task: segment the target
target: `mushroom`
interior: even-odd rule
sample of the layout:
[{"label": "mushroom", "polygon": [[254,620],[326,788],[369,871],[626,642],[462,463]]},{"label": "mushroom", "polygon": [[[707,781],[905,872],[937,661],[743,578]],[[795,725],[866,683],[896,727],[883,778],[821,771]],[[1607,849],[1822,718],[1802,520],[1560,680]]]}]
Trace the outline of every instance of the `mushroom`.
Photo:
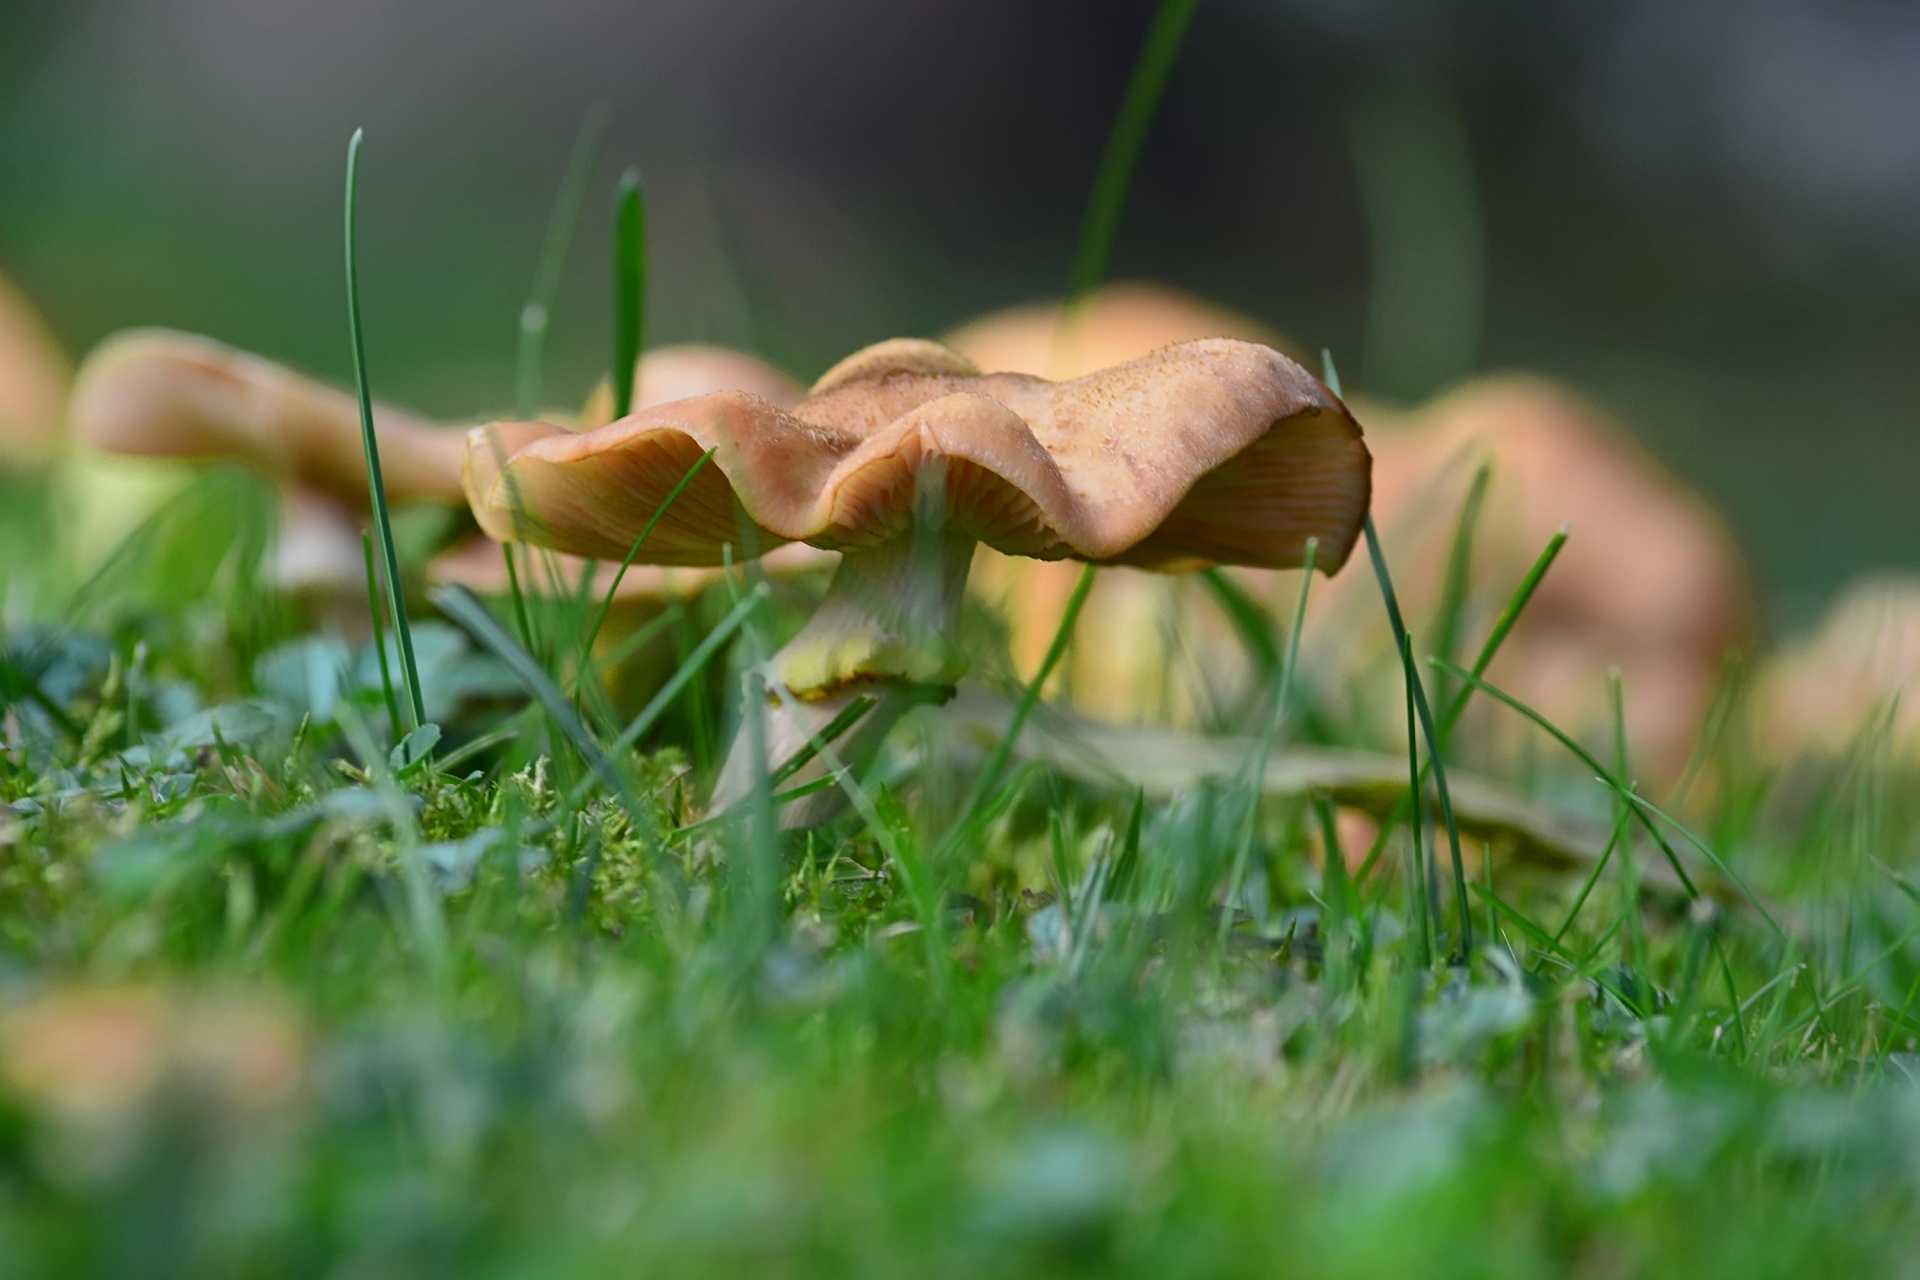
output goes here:
[{"label": "mushroom", "polygon": [[[942,341],[983,369],[1068,380],[1144,356],[1166,345],[1209,338],[1237,338],[1290,352],[1285,340],[1252,318],[1160,284],[1123,281],[1102,287],[1070,310],[1060,301],[1030,303],[995,312],[950,331]],[[1104,637],[1104,643],[1077,646],[1056,682],[1081,710],[1106,720],[1129,721],[1158,712],[1177,720],[1190,718],[1191,706],[1178,705],[1181,692],[1168,677],[1176,656],[1162,638],[1161,620],[1175,617],[1217,619],[1182,608],[1181,594],[1198,589],[1180,580],[1128,568],[1103,573],[1086,599],[1080,621],[1085,634]],[[975,591],[1002,604],[1015,668],[1024,677],[1037,671],[1053,638],[1078,574],[1071,563],[1018,560],[982,547],[974,566]],[[1224,628],[1198,641],[1213,662],[1235,652]]]},{"label": "mushroom", "polygon": [[60,427],[70,379],[70,368],[50,332],[23,295],[0,276],[0,457],[37,462],[57,452],[62,442]]},{"label": "mushroom", "polygon": [[[238,460],[274,479],[282,494],[282,526],[275,553],[274,578],[282,587],[353,600],[365,599],[364,560],[360,531],[367,515],[368,491],[357,398],[293,370],[203,337],[160,330],[132,331],[107,340],[83,363],[70,412],[74,434],[83,444],[111,453],[193,461]],[[389,501],[464,509],[461,467],[465,435],[404,410],[376,403],[375,424]],[[735,386],[791,404],[800,394],[790,380],[751,356],[718,348],[688,345],[650,351],[636,366],[636,402],[653,403]],[[429,579],[464,583],[479,592],[505,592],[507,579],[497,545],[477,537],[454,547],[429,564]],[[646,602],[699,587],[698,579],[628,572],[619,586],[621,600]],[[541,573],[527,575],[521,586],[532,592],[575,589],[583,564],[565,557],[555,565],[557,584]],[[587,421],[610,414],[611,391],[589,402]],[[602,566],[596,584],[609,584],[613,569]]]},{"label": "mushroom", "polygon": [[[276,583],[290,590],[352,596],[365,590],[360,528],[367,508],[367,484],[357,398],[271,361],[203,337],[163,330],[137,330],[110,337],[85,359],[76,380],[69,415],[74,437],[85,446],[107,453],[198,462],[233,460],[247,464],[276,482],[282,493],[281,526],[272,571]],[[460,436],[401,409],[376,404],[375,419],[388,495],[393,504],[459,505]]]},{"label": "mushroom", "polygon": [[[1319,565],[1331,573],[1347,559],[1367,507],[1370,462],[1357,425],[1338,398],[1286,356],[1256,343],[1219,339],[1182,344],[1061,384],[1022,374],[983,374],[961,354],[933,342],[901,338],[864,349],[832,368],[790,412],[749,393],[717,393],[656,407],[582,434],[543,424],[497,423],[469,435],[466,482],[475,517],[488,534],[597,558],[622,557],[675,484],[709,448],[714,455],[659,522],[641,555],[655,564],[716,564],[727,545],[769,548],[797,540],[842,551],[841,563],[817,612],[771,660],[764,757],[740,734],[715,789],[716,810],[740,801],[760,768],[778,768],[863,697],[872,701],[843,729],[835,752],[861,759],[910,705],[947,698],[968,662],[953,640],[959,608],[976,544],[1014,555],[1179,570],[1217,562],[1297,567],[1310,537],[1320,541]],[[787,807],[790,825],[824,816],[825,805]]]},{"label": "mushroom", "polygon": [[[1606,414],[1544,378],[1503,374],[1471,380],[1410,416],[1361,408],[1376,455],[1375,512],[1408,618],[1431,617],[1443,589],[1448,551],[1468,487],[1481,461],[1490,464],[1490,484],[1476,541],[1476,610],[1488,622],[1559,527],[1569,525],[1571,536],[1488,673],[1488,679],[1575,733],[1600,729],[1612,723],[1605,671],[1621,670],[1629,738],[1639,770],[1664,773],[1684,763],[1714,694],[1727,652],[1749,639],[1755,614],[1741,557],[1724,522],[1705,500],[1667,472]],[[1339,623],[1321,632],[1338,636],[1344,657],[1355,653],[1353,619],[1379,611],[1372,582],[1357,577],[1320,594],[1320,616],[1339,615]]]},{"label": "mushroom", "polygon": [[1889,743],[1902,758],[1911,761],[1920,742],[1920,618],[1920,577],[1887,576],[1866,579],[1850,586],[1830,608],[1813,635],[1770,660],[1762,670],[1756,688],[1755,719],[1761,753],[1770,760],[1785,761],[1803,756],[1838,756],[1885,717]]}]

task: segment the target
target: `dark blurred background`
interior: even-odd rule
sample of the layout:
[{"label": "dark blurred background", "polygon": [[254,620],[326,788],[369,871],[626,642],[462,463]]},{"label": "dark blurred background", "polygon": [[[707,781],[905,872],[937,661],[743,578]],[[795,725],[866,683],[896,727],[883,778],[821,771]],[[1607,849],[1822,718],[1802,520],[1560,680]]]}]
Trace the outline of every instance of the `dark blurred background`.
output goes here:
[{"label": "dark blurred background", "polygon": [[[0,0],[0,258],[76,353],[112,329],[148,323],[190,327],[344,378],[350,373],[342,288],[340,210],[345,140],[364,125],[361,255],[372,376],[380,394],[453,416],[510,403],[516,320],[570,146],[593,105],[609,107],[613,128],[555,322],[549,398],[572,402],[605,363],[612,176],[631,163],[645,170],[653,218],[649,337],[746,344],[808,376],[861,343],[897,333],[933,333],[979,311],[1061,290],[1096,160],[1153,5],[1133,0]],[[1920,402],[1920,5],[1903,2],[1573,0],[1203,0],[1142,162],[1112,274],[1158,278],[1225,301],[1340,356],[1350,389],[1411,401],[1474,369],[1537,368],[1596,395],[1731,516],[1766,588],[1775,627],[1803,623],[1845,579],[1867,568],[1920,564],[1916,407]]]}]

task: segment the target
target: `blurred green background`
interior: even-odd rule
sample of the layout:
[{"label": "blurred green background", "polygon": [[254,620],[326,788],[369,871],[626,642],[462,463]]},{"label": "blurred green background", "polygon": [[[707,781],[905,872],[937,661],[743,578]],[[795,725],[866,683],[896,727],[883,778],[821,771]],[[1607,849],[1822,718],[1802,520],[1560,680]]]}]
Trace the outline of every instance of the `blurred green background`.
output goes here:
[{"label": "blurred green background", "polygon": [[[348,373],[339,206],[347,135],[368,130],[361,202],[363,286],[376,391],[445,415],[487,414],[510,403],[516,319],[569,148],[592,106],[609,108],[612,132],[554,327],[550,398],[572,402],[605,363],[611,181],[621,167],[642,167],[653,207],[650,340],[705,339],[756,347],[802,376],[883,335],[935,332],[988,308],[1060,291],[1098,153],[1152,7],[1143,0],[549,0],[5,0],[0,6],[0,258],[76,354],[114,328],[158,323],[200,330],[343,379]],[[1911,495],[1920,439],[1920,5],[1774,0],[1716,7],[1645,0],[1204,0],[1146,150],[1112,274],[1163,279],[1237,306],[1340,358],[1350,389],[1413,401],[1476,369],[1537,368],[1595,395],[1728,513],[1752,559],[1776,630],[1803,624],[1842,583],[1862,570],[1920,564],[1920,514]]]}]

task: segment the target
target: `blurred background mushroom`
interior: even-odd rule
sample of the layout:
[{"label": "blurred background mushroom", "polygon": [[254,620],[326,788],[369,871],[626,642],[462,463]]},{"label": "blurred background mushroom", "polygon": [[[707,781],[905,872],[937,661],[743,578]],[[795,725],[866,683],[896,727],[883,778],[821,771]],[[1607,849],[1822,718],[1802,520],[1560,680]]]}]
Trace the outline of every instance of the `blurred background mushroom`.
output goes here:
[{"label": "blurred background mushroom", "polygon": [[[267,569],[268,580],[336,632],[359,637],[370,628],[363,531],[370,519],[358,404],[355,395],[273,362],[195,335],[139,330],[111,338],[87,357],[76,383],[70,419],[76,441],[102,456],[178,464],[237,463],[267,478],[277,490],[280,520]],[[675,659],[676,638],[658,626],[638,635],[667,608],[693,599],[718,579],[719,569],[636,565],[619,574],[619,558],[594,565],[576,557],[540,551],[518,562],[517,585],[525,598],[540,603],[542,634],[594,636],[593,662],[618,707],[651,694]],[[376,401],[375,420],[389,499],[400,516],[423,515],[408,541],[428,585],[458,584],[484,597],[506,598],[513,585],[501,545],[474,530],[461,481],[464,431]],[[634,395],[642,405],[740,385],[790,405],[800,394],[790,378],[744,352],[687,343],[649,351],[636,363]],[[832,568],[833,553],[800,545],[771,555],[763,571],[783,582]],[[604,383],[592,394],[583,417],[602,421],[611,409],[611,395]],[[609,591],[614,593],[604,618],[595,618]]]},{"label": "blurred background mushroom", "polygon": [[1755,728],[1762,757],[1774,762],[1837,757],[1863,742],[1879,754],[1913,765],[1920,742],[1920,627],[1920,577],[1878,576],[1857,582],[1842,595],[1816,629],[1771,658],[1760,670],[1755,697]]},{"label": "blurred background mushroom", "polygon": [[[1636,765],[1647,776],[1672,776],[1694,748],[1727,659],[1756,639],[1756,613],[1743,560],[1724,521],[1707,502],[1661,467],[1616,421],[1567,390],[1537,376],[1491,376],[1470,380],[1410,414],[1358,406],[1376,457],[1375,515],[1398,595],[1423,644],[1465,664],[1534,560],[1563,525],[1569,539],[1488,672],[1488,679],[1578,735],[1611,740],[1609,668],[1621,672],[1627,731]],[[1355,575],[1322,591],[1307,643],[1318,674],[1336,673],[1345,698],[1359,698],[1383,683],[1355,678],[1397,661],[1371,576]],[[1458,635],[1439,634],[1451,554],[1474,479],[1484,466],[1489,480],[1475,525]],[[1387,698],[1373,712],[1374,723],[1397,726],[1405,719],[1397,702]],[[1511,713],[1484,706],[1479,715],[1519,727]]]},{"label": "blurred background mushroom", "polygon": [[303,1086],[307,1054],[304,1032],[289,1011],[268,993],[233,990],[179,991],[147,986],[103,987],[75,986],[48,990],[26,998],[10,997],[0,1011],[0,1080],[9,1092],[71,1118],[110,1116],[156,1101],[169,1089],[188,1088],[243,1112],[288,1102]]},{"label": "blurred background mushroom", "polygon": [[0,464],[44,461],[59,450],[63,441],[62,421],[72,371],[48,328],[23,294],[4,278],[0,276]]},{"label": "blurred background mushroom", "polygon": [[948,331],[940,340],[986,371],[1023,373],[1055,380],[1070,379],[1132,360],[1168,345],[1211,337],[1226,337],[1261,343],[1299,359],[1298,353],[1281,336],[1254,318],[1172,287],[1151,281],[1123,281],[1102,286],[1069,308],[1059,300],[1030,302],[990,313]]},{"label": "blurred background mushroom", "polygon": [[[367,511],[367,483],[358,404],[353,395],[273,362],[196,335],[159,331],[136,331],[112,337],[87,356],[76,379],[69,420],[76,443],[100,453],[180,463],[240,462],[270,480],[280,493],[280,527],[268,576],[275,587],[317,603],[338,622],[354,616],[351,602],[367,598],[362,533]],[[460,436],[399,408],[376,403],[375,418],[390,501],[397,506],[453,507],[459,503]]]}]

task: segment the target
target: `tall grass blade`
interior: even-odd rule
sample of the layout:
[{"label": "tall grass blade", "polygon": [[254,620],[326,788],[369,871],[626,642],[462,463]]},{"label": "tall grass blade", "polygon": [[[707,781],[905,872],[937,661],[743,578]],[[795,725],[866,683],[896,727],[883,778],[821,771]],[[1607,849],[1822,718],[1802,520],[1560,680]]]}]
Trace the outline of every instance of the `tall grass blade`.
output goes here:
[{"label": "tall grass blade", "polygon": [[543,409],[546,352],[552,316],[572,242],[577,232],[587,192],[608,132],[608,114],[603,106],[590,110],[575,142],[547,222],[529,294],[520,314],[515,413],[523,420],[533,420]]},{"label": "tall grass blade", "polygon": [[778,787],[813,760],[818,753],[818,742],[830,743],[838,740],[878,704],[878,699],[869,693],[855,698],[792,755],[769,773],[769,787]]},{"label": "tall grass blade", "polygon": [[[1470,591],[1474,542],[1491,477],[1491,467],[1483,462],[1476,471],[1462,505],[1449,551],[1447,568],[1430,644],[1431,651],[1449,661],[1456,661],[1461,628]],[[1435,700],[1444,708],[1452,703],[1452,689],[1444,682],[1435,685]]]},{"label": "tall grass blade", "polygon": [[1281,665],[1281,652],[1272,635],[1274,620],[1268,612],[1231,578],[1215,566],[1199,571],[1198,580],[1215,597],[1230,621],[1261,676],[1266,679],[1274,679]]},{"label": "tall grass blade", "polygon": [[1487,237],[1467,127],[1457,100],[1445,93],[1407,91],[1397,88],[1363,90],[1349,115],[1353,160],[1369,243],[1369,289],[1363,357],[1369,386],[1408,399],[1423,398],[1476,367],[1485,324]]},{"label": "tall grass blade", "polygon": [[709,448],[692,465],[663,500],[642,530],[611,581],[593,621],[585,633],[580,652],[580,668],[583,678],[591,669],[590,660],[594,644],[612,608],[621,584],[652,532],[674,503],[691,483],[713,455],[715,449]]},{"label": "tall grass blade", "polygon": [[632,410],[636,366],[644,336],[644,313],[647,258],[646,235],[646,206],[639,171],[628,169],[621,178],[616,201],[615,244],[613,387],[613,411],[615,419],[626,417]]},{"label": "tall grass blade", "polygon": [[503,541],[501,548],[507,576],[510,600],[522,644],[531,652],[537,647],[533,626],[518,572],[514,544]]},{"label": "tall grass blade", "polygon": [[[1631,841],[1622,848],[1620,862],[1622,890],[1627,907],[1625,929],[1632,966],[1638,974],[1647,975],[1650,971],[1646,933],[1639,912],[1640,888]],[[1630,789],[1634,786],[1627,739],[1622,675],[1618,667],[1610,667],[1606,674],[1615,750],[1615,774]],[[1626,802],[1616,796],[1617,816],[1624,816]]]},{"label": "tall grass blade", "polygon": [[[1443,757],[1443,739],[1437,730],[1413,656],[1411,639],[1406,629],[1380,545],[1374,521],[1369,514],[1365,523],[1364,534],[1372,566],[1380,586],[1394,639],[1401,653],[1408,695],[1427,746],[1427,764],[1432,776],[1448,838],[1461,932],[1461,956],[1471,954],[1473,942],[1472,915],[1455,817]],[[1420,793],[1422,770],[1415,768],[1413,781],[1416,799]],[[1410,726],[1409,757],[1418,754]]]},{"label": "tall grass blade", "polygon": [[610,752],[617,755],[633,748],[712,657],[749,619],[770,591],[765,584],[759,583],[743,593],[728,614],[700,643],[661,687],[643,710],[610,746]]},{"label": "tall grass blade", "polygon": [[399,706],[395,693],[385,641],[385,633],[379,596],[379,577],[375,562],[371,532],[362,529],[363,554],[374,649],[377,655],[385,703],[388,711],[393,741],[398,744],[404,736]]},{"label": "tall grass blade", "polygon": [[388,600],[397,638],[403,677],[414,729],[425,723],[424,703],[399,566],[377,442],[367,370],[357,264],[357,187],[364,130],[356,130],[350,139],[347,163],[345,207],[345,255],[349,317],[365,459],[370,490],[370,501],[383,556]]},{"label": "tall grass blade", "polygon": [[1302,577],[1284,661],[1280,671],[1271,710],[1251,763],[1247,779],[1248,805],[1247,815],[1236,850],[1226,898],[1226,909],[1222,912],[1219,941],[1223,946],[1232,917],[1232,908],[1241,886],[1256,833],[1267,768],[1273,745],[1284,719],[1296,668],[1307,606],[1318,549],[1318,538],[1310,537],[1306,542],[1301,566]]},{"label": "tall grass blade", "polygon": [[[1478,653],[1471,669],[1475,677],[1484,675],[1567,541],[1567,530],[1564,526],[1555,533],[1510,597]],[[1390,835],[1410,814],[1413,802],[1410,794],[1402,800],[1387,817],[1355,876],[1357,880],[1364,881],[1381,854]],[[1441,717],[1439,731],[1442,742],[1449,738],[1471,699],[1474,689],[1470,685],[1460,689]],[[1423,786],[1427,767],[1423,765],[1421,775]]]},{"label": "tall grass blade", "polygon": [[1691,900],[1701,897],[1698,887],[1684,869],[1670,843],[1653,819],[1657,817],[1670,825],[1732,883],[1784,941],[1786,933],[1751,888],[1708,845],[1671,814],[1636,793],[1584,747],[1540,713],[1518,699],[1457,666],[1449,666],[1451,673],[1538,725],[1592,770],[1597,779],[1620,795],[1633,810],[1641,826],[1659,845]]},{"label": "tall grass blade", "polygon": [[1076,247],[1069,287],[1069,303],[1077,302],[1098,286],[1105,277],[1139,156],[1199,0],[1161,0],[1156,10],[1103,152]]},{"label": "tall grass blade", "polygon": [[1078,618],[1095,578],[1096,566],[1088,563],[1083,570],[1070,596],[1049,648],[1033,678],[1027,685],[1004,734],[981,771],[963,809],[963,819],[956,827],[956,834],[969,825],[968,819],[980,809],[987,796],[999,782],[1020,734],[1038,702],[1041,689],[1065,654]]},{"label": "tall grass blade", "polygon": [[[1409,790],[1414,806],[1406,876],[1407,895],[1412,917],[1418,922],[1423,962],[1430,968],[1437,963],[1436,931],[1438,926],[1438,904],[1430,894],[1431,886],[1425,855],[1425,842],[1428,835],[1429,812],[1423,785],[1412,680],[1403,678]],[[1410,650],[1402,644],[1403,672],[1411,669]]]}]

